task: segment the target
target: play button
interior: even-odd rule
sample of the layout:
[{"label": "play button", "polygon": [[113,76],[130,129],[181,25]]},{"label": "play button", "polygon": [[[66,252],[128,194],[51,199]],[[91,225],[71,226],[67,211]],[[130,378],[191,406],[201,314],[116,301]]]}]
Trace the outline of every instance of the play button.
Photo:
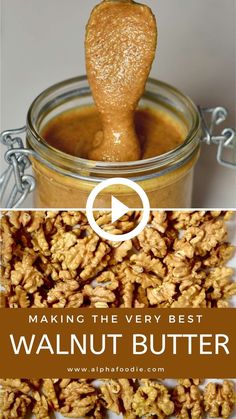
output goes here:
[{"label": "play button", "polygon": [[112,198],[112,209],[111,207],[112,213],[112,223],[116,222],[119,219],[130,210],[129,208],[116,198],[113,195]]},{"label": "play button", "polygon": [[[107,240],[120,242],[122,241],[129,240],[141,233],[148,223],[150,211],[150,204],[147,196],[143,189],[136,183],[129,179],[123,178],[111,178],[113,179],[108,179],[100,183],[93,189],[88,198],[86,208],[86,212],[89,223],[92,228],[98,235]],[[140,223],[131,231],[127,233],[118,235],[108,233],[108,232],[103,230],[96,222],[93,212],[98,210],[93,208],[94,202],[98,194],[103,190],[109,187],[115,185],[122,185],[126,186],[130,188],[136,192],[140,198],[143,206],[144,207],[139,209],[142,211],[142,217]],[[115,197],[111,195],[111,222],[112,224],[119,220],[122,216],[128,212],[134,210],[131,209]]]}]

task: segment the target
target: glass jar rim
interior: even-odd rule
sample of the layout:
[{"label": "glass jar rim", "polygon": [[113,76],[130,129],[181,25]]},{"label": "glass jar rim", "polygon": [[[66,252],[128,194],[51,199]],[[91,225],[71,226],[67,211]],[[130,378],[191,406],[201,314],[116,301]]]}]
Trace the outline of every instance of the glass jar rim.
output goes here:
[{"label": "glass jar rim", "polygon": [[[49,145],[40,134],[36,126],[34,119],[34,113],[37,106],[50,95],[54,94],[62,88],[83,82],[87,82],[87,76],[79,76],[62,81],[51,86],[40,93],[31,104],[27,114],[27,126],[28,142],[37,155],[43,157],[44,163],[55,169],[57,162],[63,161],[63,166],[76,171],[92,170],[94,174],[107,175],[111,172],[121,174],[132,174],[149,171],[155,169],[156,167],[161,168],[173,164],[178,160],[189,159],[192,155],[198,145],[193,144],[200,129],[201,125],[201,118],[197,107],[191,99],[183,93],[174,87],[160,80],[149,78],[147,83],[154,85],[172,93],[178,99],[179,99],[190,112],[192,117],[192,124],[184,141],[177,147],[170,151],[160,155],[146,159],[129,162],[115,162],[93,161],[68,154]],[[81,177],[76,175],[73,177]]]}]

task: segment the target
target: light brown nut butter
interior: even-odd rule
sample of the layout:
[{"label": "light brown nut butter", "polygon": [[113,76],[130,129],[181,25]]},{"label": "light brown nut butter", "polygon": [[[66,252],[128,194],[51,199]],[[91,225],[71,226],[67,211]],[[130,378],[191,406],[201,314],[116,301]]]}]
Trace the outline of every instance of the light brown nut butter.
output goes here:
[{"label": "light brown nut butter", "polygon": [[157,39],[157,31],[155,17],[147,6],[136,3],[131,0],[105,0],[95,7],[88,22],[86,36],[86,57],[87,75],[94,99],[102,119],[103,131],[96,134],[94,141],[94,149],[90,150],[89,158],[93,160],[116,161],[132,161],[141,159],[141,151],[134,125],[134,113],[140,98],[142,96],[155,54]]}]

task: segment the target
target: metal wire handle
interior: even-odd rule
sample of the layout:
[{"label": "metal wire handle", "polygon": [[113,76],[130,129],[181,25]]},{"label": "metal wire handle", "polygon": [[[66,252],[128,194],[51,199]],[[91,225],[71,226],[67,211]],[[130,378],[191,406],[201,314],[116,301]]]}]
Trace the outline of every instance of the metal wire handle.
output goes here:
[{"label": "metal wire handle", "polygon": [[[5,131],[1,135],[0,140],[2,144],[6,146],[8,150],[5,154],[5,159],[8,165],[7,169],[3,173],[0,177],[1,206],[5,208],[17,208],[25,200],[29,193],[33,191],[36,183],[34,177],[24,172],[32,165],[26,153],[27,149],[24,146],[23,140],[17,135],[21,135],[26,132],[26,127],[18,129]],[[12,183],[11,178],[15,179],[13,185],[10,191],[7,191],[8,185]]]},{"label": "metal wire handle", "polygon": [[[227,168],[236,169],[236,131],[231,128],[226,128],[222,131],[220,135],[215,135],[215,131],[216,127],[223,123],[227,119],[228,113],[227,109],[223,107],[208,108],[204,108],[198,107],[198,108],[202,121],[203,136],[202,141],[208,145],[214,144],[218,146],[217,151],[217,160],[219,164]],[[224,157],[224,151],[227,149],[232,149],[232,160],[226,160]],[[210,124],[207,123],[210,118]]]},{"label": "metal wire handle", "polygon": [[[5,159],[8,165],[8,167],[0,177],[0,185],[1,207],[6,208],[17,208],[35,188],[36,184],[34,177],[24,172],[32,165],[29,158],[30,155],[47,165],[49,164],[40,157],[32,150],[26,148],[20,135],[26,133],[26,127],[5,131],[1,133],[0,142],[9,149],[5,154]],[[236,168],[236,162],[227,160],[225,160],[223,156],[225,149],[235,149],[236,145],[236,135],[235,130],[228,128],[224,129],[220,135],[215,135],[216,127],[226,120],[228,113],[224,107],[208,108],[204,108],[198,107],[202,122],[203,137],[202,141],[209,145],[214,144],[218,145],[217,154],[217,161],[222,165],[229,168]],[[9,193],[7,190],[8,186],[12,184],[11,180],[13,177],[13,185]],[[210,118],[210,123],[207,122]]]}]

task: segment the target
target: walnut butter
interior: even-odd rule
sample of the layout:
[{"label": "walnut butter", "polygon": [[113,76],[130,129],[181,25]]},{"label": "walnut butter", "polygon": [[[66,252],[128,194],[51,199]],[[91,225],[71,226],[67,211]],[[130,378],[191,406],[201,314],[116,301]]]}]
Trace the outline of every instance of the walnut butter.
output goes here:
[{"label": "walnut butter", "polygon": [[98,109],[102,119],[102,130],[97,133],[94,140],[94,148],[89,154],[89,158],[94,160],[125,161],[139,160],[141,156],[140,144],[134,128],[134,113],[141,96],[142,96],[155,54],[157,39],[156,21],[150,9],[146,6],[128,0],[126,1],[104,1],[93,10],[87,26],[86,41],[86,59],[88,80]]},{"label": "walnut butter", "polygon": [[[200,125],[198,111],[191,101],[175,89],[163,83],[148,79],[155,53],[157,42],[157,30],[155,17],[148,7],[130,0],[103,0],[92,12],[87,26],[85,47],[86,53],[87,80],[83,78],[72,79],[56,85],[42,93],[33,103],[28,113],[28,142],[38,155],[32,161],[37,180],[37,190],[35,194],[35,205],[41,207],[85,207],[88,195],[98,182],[110,177],[127,177],[138,182],[148,195],[152,207],[185,207],[191,205],[191,195],[193,167],[198,157]],[[99,194],[95,204],[99,207],[110,207],[111,193],[117,195],[126,205],[136,207],[139,199],[134,192],[123,186],[115,186]]]}]

